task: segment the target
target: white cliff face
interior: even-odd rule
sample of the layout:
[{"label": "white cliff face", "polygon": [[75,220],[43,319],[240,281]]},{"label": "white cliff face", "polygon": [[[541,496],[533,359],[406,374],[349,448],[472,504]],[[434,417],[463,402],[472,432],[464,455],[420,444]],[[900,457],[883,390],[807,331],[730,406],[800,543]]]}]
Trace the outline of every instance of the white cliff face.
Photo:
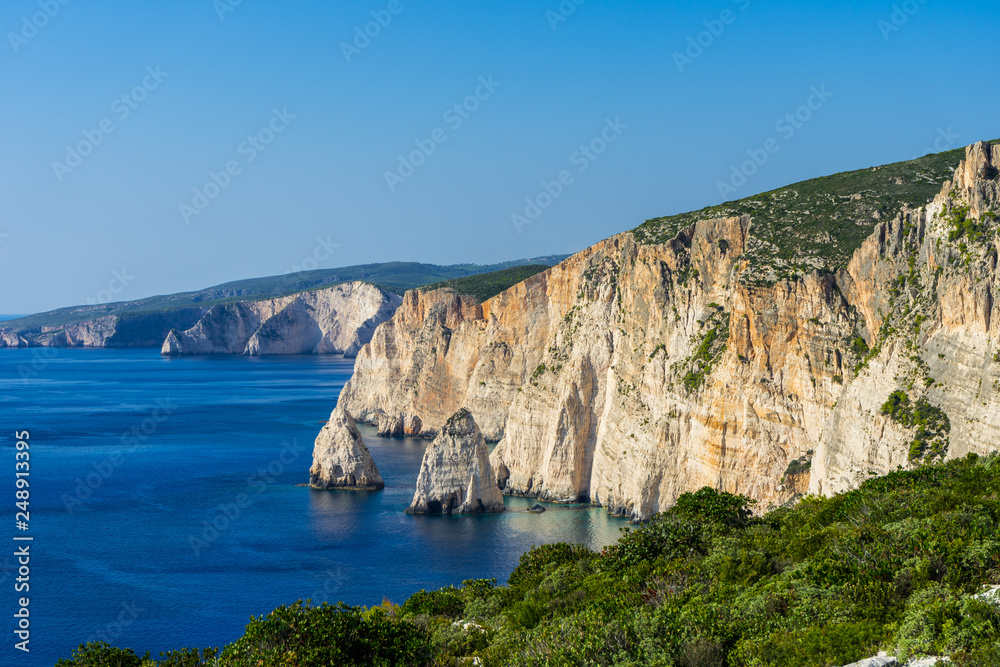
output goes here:
[{"label": "white cliff face", "polygon": [[374,461],[351,415],[338,406],[333,412],[315,441],[313,456],[313,463],[310,470],[310,486],[319,489],[345,489],[376,490],[384,488],[384,482]]},{"label": "white cliff face", "polygon": [[0,329],[0,348],[23,348],[29,346],[29,343],[24,337],[13,331]]},{"label": "white cliff face", "polygon": [[478,427],[469,410],[462,409],[451,417],[444,425],[440,433],[425,451],[416,486],[416,491],[408,512],[424,514],[451,513],[460,514],[499,512],[504,510],[503,498],[496,482],[496,477],[490,465],[487,446]]},{"label": "white cliff face", "polygon": [[401,297],[365,283],[356,282],[279,298],[249,302],[240,302],[213,306],[195,326],[183,332],[171,331],[160,350],[166,356],[189,354],[234,354],[257,355],[284,354],[343,354],[351,357],[369,340],[375,328],[393,314],[401,301]]},{"label": "white cliff face", "polygon": [[[865,477],[908,464],[919,429],[880,414],[892,391],[905,391],[912,406],[923,400],[950,419],[945,456],[995,450],[1000,439],[1000,363],[996,293],[998,184],[994,147],[977,143],[934,203],[879,223],[845,270],[764,284],[742,279],[752,227],[749,216],[699,221],[661,245],[639,245],[631,232],[610,238],[480,304],[445,290],[407,293],[399,310],[359,353],[354,375],[341,394],[340,403],[385,434],[436,435],[454,411],[468,406],[488,439],[499,441],[490,459],[504,492],[559,501],[591,500],[616,513],[644,517],[669,507],[680,494],[706,486],[750,496],[765,506],[786,502],[806,490],[827,494],[854,486]],[[955,237],[956,221],[962,215],[977,232]],[[792,474],[792,461],[812,462],[812,470]],[[935,452],[928,442],[915,450],[920,460]]]},{"label": "white cliff face", "polygon": [[923,209],[906,211],[882,225],[855,254],[842,280],[846,297],[858,307],[877,352],[848,384],[824,426],[812,468],[811,493],[831,494],[852,488],[872,475],[907,466],[919,429],[883,414],[882,408],[892,391],[904,391],[913,405],[921,399],[948,417],[947,457],[981,454],[1000,449],[1000,306],[995,297],[1000,291],[997,257],[1000,247],[996,214],[1000,213],[999,148],[981,143],[968,147],[966,157],[940,195]]}]

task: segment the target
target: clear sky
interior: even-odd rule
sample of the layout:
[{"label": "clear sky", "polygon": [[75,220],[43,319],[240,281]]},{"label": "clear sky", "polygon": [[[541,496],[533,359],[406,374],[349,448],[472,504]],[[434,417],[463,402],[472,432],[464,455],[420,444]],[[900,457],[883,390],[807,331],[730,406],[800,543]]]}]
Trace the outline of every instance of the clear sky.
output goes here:
[{"label": "clear sky", "polygon": [[[579,0],[479,2],[400,0],[277,3],[264,0],[174,0],[154,3],[119,0],[6,0],[0,7],[0,118],[0,312],[25,313],[109,298],[127,300],[304,268],[396,260],[484,263],[577,250],[654,217],[719,203],[818,175],[895,161],[1000,135],[1000,95],[992,37],[1000,33],[1000,16],[995,1],[804,3],[720,0],[698,3]],[[752,154],[759,159],[745,183],[732,175]]]}]

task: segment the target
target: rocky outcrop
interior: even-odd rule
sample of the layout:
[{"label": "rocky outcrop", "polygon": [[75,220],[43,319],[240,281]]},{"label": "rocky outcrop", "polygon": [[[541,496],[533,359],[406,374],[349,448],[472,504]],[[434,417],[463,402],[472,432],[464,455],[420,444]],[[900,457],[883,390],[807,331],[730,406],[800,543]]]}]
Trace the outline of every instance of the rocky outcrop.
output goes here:
[{"label": "rocky outcrop", "polygon": [[177,327],[187,328],[196,323],[206,311],[201,306],[162,311],[130,313],[126,315],[105,315],[62,326],[42,326],[35,329],[15,331],[10,329],[0,329],[0,347],[15,346],[9,343],[18,343],[22,346],[67,348],[84,347],[128,348],[137,347],[160,347],[170,330]]},{"label": "rocky outcrop", "polygon": [[391,317],[401,302],[401,297],[366,283],[354,282],[319,290],[272,299],[248,302],[238,302],[213,306],[195,325],[186,331],[171,331],[162,345],[161,353],[165,356],[192,354],[233,354],[256,355],[289,354],[342,354],[354,356],[364,343],[368,342],[377,326]]},{"label": "rocky outcrop", "polygon": [[439,434],[425,451],[417,482],[415,495],[407,512],[422,514],[461,514],[499,512],[504,510],[504,502],[489,460],[489,453],[481,432],[470,412],[463,408],[447,420]]},{"label": "rocky outcrop", "polygon": [[384,482],[374,461],[351,415],[339,406],[333,412],[315,440],[312,465],[310,469],[310,486],[319,489],[341,489],[376,490],[384,488]]},{"label": "rocky outcrop", "polygon": [[[480,304],[446,290],[407,293],[398,311],[359,353],[354,375],[341,394],[340,404],[384,433],[435,436],[456,409],[472,410],[486,438],[499,442],[490,459],[504,492],[556,501],[590,500],[624,516],[644,517],[670,506],[679,494],[706,486],[755,498],[763,507],[787,502],[807,489],[827,494],[854,486],[868,476],[935,455],[952,456],[995,450],[1000,426],[996,293],[998,183],[993,146],[976,144],[934,202],[881,220],[845,270],[769,282],[744,257],[755,240],[751,216],[700,220],[661,245],[642,245],[631,232],[612,237]],[[880,414],[893,391],[905,392],[908,408],[895,417]],[[918,422],[917,414],[935,418],[934,434]]]},{"label": "rocky outcrop", "polygon": [[20,348],[29,347],[29,341],[16,332],[4,329],[0,329],[0,348]]}]

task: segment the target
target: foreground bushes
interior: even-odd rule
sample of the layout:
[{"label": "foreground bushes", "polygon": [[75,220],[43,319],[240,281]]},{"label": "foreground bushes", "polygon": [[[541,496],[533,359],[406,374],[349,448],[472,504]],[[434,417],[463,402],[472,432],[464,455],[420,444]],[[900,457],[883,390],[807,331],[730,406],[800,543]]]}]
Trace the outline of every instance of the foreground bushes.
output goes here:
[{"label": "foreground bushes", "polygon": [[535,547],[522,556],[506,587],[485,580],[465,581],[462,587],[418,592],[399,607],[388,603],[372,609],[294,604],[252,621],[243,637],[215,655],[213,651],[175,653],[155,661],[103,645],[82,647],[59,667],[102,665],[193,667],[218,664],[232,667],[286,665],[471,665],[473,656],[486,666],[578,665],[700,667],[786,667],[842,665],[887,649],[904,657],[932,654],[950,654],[958,667],[1000,664],[1000,605],[976,597],[984,585],[1000,583],[1000,459],[971,457],[871,479],[856,490],[830,499],[808,497],[793,507],[753,517],[749,500],[707,488],[681,497],[674,508],[623,534],[619,541],[598,554],[578,545],[557,544]]}]

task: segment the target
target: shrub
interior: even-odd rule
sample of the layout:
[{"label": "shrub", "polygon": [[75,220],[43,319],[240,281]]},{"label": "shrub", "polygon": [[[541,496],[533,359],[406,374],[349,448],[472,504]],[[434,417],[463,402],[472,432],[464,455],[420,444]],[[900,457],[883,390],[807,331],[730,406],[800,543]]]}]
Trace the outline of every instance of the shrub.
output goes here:
[{"label": "shrub", "polygon": [[368,611],[342,604],[311,607],[299,602],[293,605],[280,607],[266,616],[252,619],[243,636],[222,651],[219,662],[228,667],[282,667],[291,664],[301,667],[384,665],[423,665],[429,663],[430,645],[426,632],[409,622],[391,618],[379,606]]},{"label": "shrub", "polygon": [[61,659],[56,662],[56,667],[142,667],[144,661],[149,661],[149,653],[142,657],[137,656],[132,649],[123,649],[112,647],[104,642],[92,642],[79,646],[72,654],[71,659]]},{"label": "shrub", "polygon": [[463,614],[465,603],[459,590],[450,587],[432,591],[420,590],[405,601],[401,608],[401,613],[405,616],[424,614],[431,616],[443,616],[451,619],[458,618]]}]

